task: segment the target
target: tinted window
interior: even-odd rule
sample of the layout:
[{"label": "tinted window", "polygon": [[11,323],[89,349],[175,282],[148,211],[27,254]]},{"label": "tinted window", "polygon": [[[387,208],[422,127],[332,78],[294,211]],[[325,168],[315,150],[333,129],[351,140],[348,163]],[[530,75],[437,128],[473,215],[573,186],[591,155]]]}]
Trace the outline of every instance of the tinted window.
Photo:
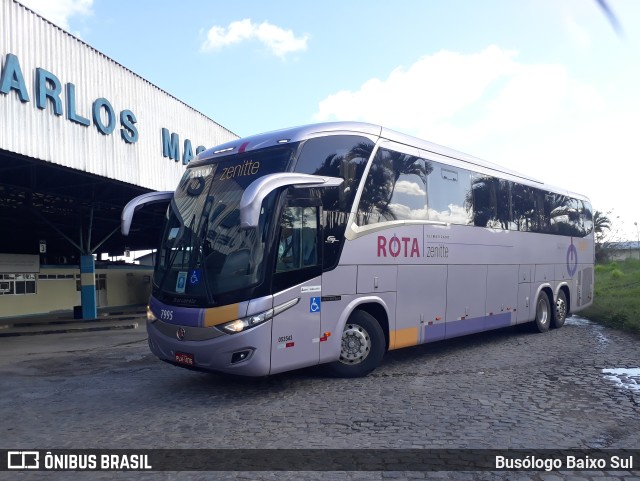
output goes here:
[{"label": "tinted window", "polygon": [[386,149],[379,149],[369,171],[363,190],[358,209],[357,224],[365,225],[388,221],[402,220],[427,219],[427,178],[432,169],[427,161],[418,157]]},{"label": "tinted window", "polygon": [[498,214],[499,179],[489,176],[474,174],[472,180],[473,206],[473,217],[475,226],[488,227],[499,227]]},{"label": "tinted window", "polygon": [[280,239],[278,246],[276,272],[282,272],[300,269],[318,264],[317,239],[317,207],[305,207],[287,206],[282,214]]},{"label": "tinted window", "polygon": [[583,235],[583,227],[581,218],[582,202],[576,199],[560,194],[547,194],[545,201],[545,212],[548,216],[549,222],[549,233],[560,235],[579,236]]},{"label": "tinted window", "polygon": [[573,216],[569,203],[571,199],[561,194],[556,194],[550,193],[545,198],[545,213],[549,218],[549,232],[553,234],[564,235],[572,235],[571,220]]},{"label": "tinted window", "polygon": [[473,224],[473,205],[471,185],[471,173],[466,170],[433,162],[433,170],[427,181],[429,220],[458,224]]},{"label": "tinted window", "polygon": [[511,227],[516,230],[523,231],[534,231],[535,220],[536,216],[535,198],[534,197],[533,188],[523,185],[514,183],[511,190],[512,200],[512,218],[513,222]]},{"label": "tinted window", "polygon": [[591,233],[593,229],[593,217],[591,204],[587,201],[583,201],[583,209],[581,213],[581,217],[583,222],[583,227],[584,235],[587,235]]},{"label": "tinted window", "polygon": [[358,136],[327,136],[308,140],[304,144],[297,161],[295,172],[344,178],[345,182],[337,188],[324,189],[323,196],[323,206],[325,210],[334,211],[350,212],[355,194],[374,146],[372,142],[366,138]]},{"label": "tinted window", "polygon": [[549,233],[549,216],[545,214],[544,208],[545,204],[545,197],[546,193],[544,191],[533,188],[534,205],[533,230],[540,233]]},{"label": "tinted window", "polygon": [[512,182],[494,177],[481,174],[472,174],[473,208],[473,215],[474,225],[498,229],[511,230],[517,230],[511,214],[511,190]]},{"label": "tinted window", "polygon": [[512,207],[511,192],[513,183],[510,181],[501,179],[499,180],[498,195],[498,218],[501,229],[513,229],[514,223],[512,213]]},{"label": "tinted window", "polygon": [[271,193],[263,202],[258,229],[242,230],[239,220],[239,203],[247,187],[258,178],[273,173],[285,172],[297,149],[297,145],[288,144],[281,146],[259,149],[241,154],[226,156],[210,163],[188,168],[178,186],[167,213],[167,221],[160,248],[154,276],[155,285],[165,293],[195,296],[205,305],[207,296],[212,297],[256,286],[263,280],[265,245],[263,240],[273,218],[272,212],[277,193]]}]

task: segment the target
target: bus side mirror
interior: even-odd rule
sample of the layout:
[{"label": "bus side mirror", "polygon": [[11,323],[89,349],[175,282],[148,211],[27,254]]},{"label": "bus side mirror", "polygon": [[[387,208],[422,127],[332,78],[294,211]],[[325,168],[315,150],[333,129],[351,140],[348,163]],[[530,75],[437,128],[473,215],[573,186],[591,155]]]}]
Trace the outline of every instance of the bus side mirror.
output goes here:
[{"label": "bus side mirror", "polygon": [[134,213],[138,210],[149,204],[163,202],[169,202],[174,195],[174,191],[162,191],[160,192],[152,192],[140,195],[141,196],[136,197],[127,203],[124,208],[121,215],[121,231],[124,236],[128,236],[133,218]]},{"label": "bus side mirror", "polygon": [[253,228],[258,226],[259,219],[262,202],[268,194],[279,188],[291,186],[295,188],[324,187],[337,187],[343,183],[345,179],[334,177],[313,175],[298,173],[278,173],[264,176],[252,182],[246,189],[242,196],[240,203],[240,228],[245,229]]}]

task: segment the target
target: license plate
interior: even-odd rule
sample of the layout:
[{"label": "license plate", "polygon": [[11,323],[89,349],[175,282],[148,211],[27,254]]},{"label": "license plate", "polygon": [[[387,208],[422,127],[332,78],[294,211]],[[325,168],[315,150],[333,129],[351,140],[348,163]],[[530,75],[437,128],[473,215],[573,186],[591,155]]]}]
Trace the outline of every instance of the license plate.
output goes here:
[{"label": "license plate", "polygon": [[194,364],[194,355],[190,353],[175,352],[175,360],[176,362],[181,364],[193,366]]}]

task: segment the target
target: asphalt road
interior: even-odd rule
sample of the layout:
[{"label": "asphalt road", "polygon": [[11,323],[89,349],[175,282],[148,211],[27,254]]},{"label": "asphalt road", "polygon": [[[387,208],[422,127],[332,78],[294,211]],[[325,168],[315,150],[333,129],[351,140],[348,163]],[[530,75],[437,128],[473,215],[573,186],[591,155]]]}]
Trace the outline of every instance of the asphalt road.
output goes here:
[{"label": "asphalt road", "polygon": [[[144,328],[123,331],[0,338],[0,435],[4,449],[29,449],[254,448],[455,449],[640,449],[640,339],[574,317],[561,329],[544,334],[513,328],[387,353],[382,365],[367,377],[356,380],[327,378],[317,367],[264,378],[239,378],[188,371],[158,361],[148,350]],[[367,479],[557,480],[640,481],[640,459],[636,459],[633,471],[382,472],[167,472],[139,473],[127,472],[59,473],[0,472],[0,479]]]}]

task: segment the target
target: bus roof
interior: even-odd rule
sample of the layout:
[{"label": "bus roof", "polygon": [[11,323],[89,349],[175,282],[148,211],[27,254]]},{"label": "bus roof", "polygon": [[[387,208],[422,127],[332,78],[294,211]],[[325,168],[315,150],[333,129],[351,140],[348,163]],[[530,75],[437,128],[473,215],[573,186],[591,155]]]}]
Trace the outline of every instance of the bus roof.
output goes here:
[{"label": "bus roof", "polygon": [[197,160],[192,161],[189,166],[197,166],[223,156],[236,154],[287,143],[301,141],[324,133],[341,134],[364,134],[410,146],[420,150],[442,156],[486,170],[496,172],[515,180],[526,183],[555,192],[578,197],[588,200],[585,196],[565,189],[549,185],[535,178],[508,168],[453,149],[377,125],[361,122],[353,122],[342,121],[311,124],[267,132],[237,139],[208,149],[198,155]]}]

